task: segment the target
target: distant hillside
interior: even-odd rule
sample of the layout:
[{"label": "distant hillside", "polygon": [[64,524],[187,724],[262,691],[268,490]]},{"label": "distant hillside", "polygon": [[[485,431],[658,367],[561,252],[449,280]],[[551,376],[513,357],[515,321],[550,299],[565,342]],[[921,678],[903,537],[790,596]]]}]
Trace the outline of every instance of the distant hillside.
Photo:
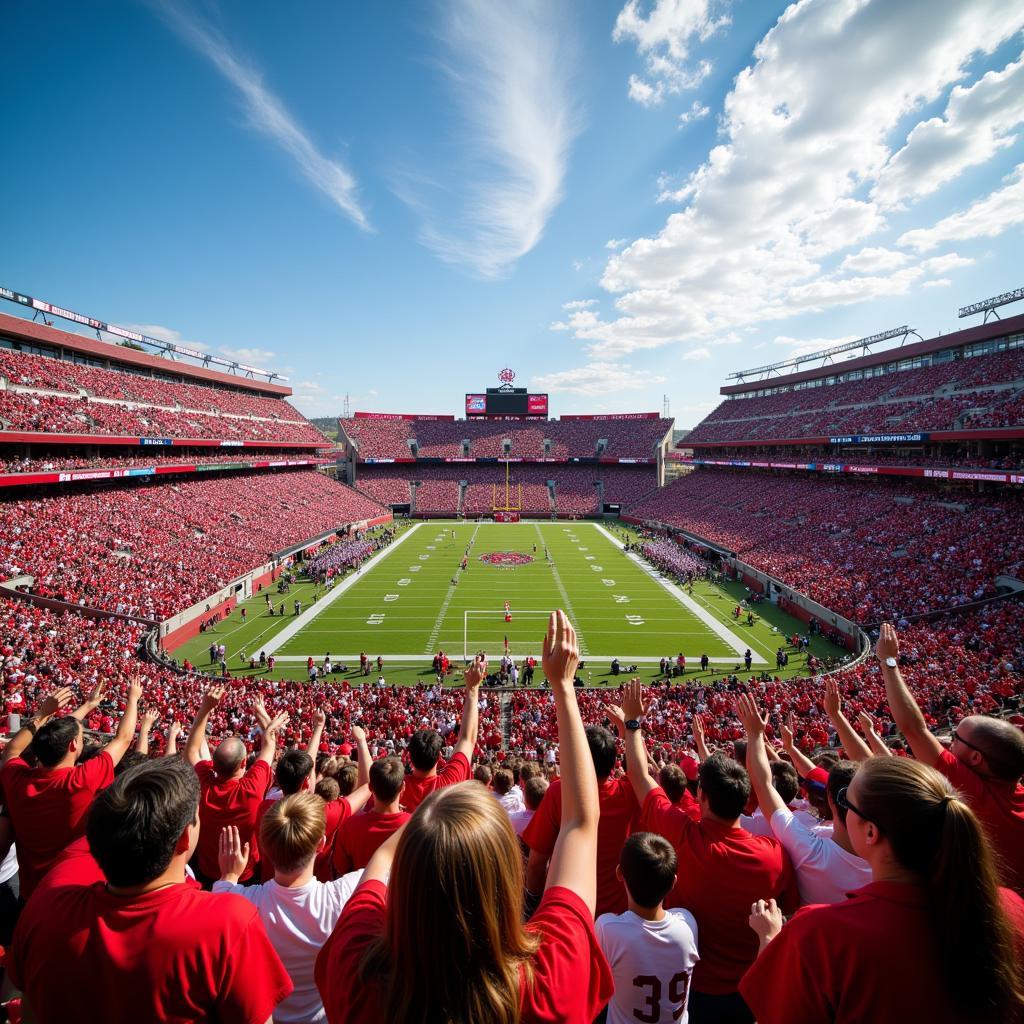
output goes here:
[{"label": "distant hillside", "polygon": [[336,439],[338,434],[337,416],[333,417],[322,417],[310,418],[310,422],[330,438]]}]

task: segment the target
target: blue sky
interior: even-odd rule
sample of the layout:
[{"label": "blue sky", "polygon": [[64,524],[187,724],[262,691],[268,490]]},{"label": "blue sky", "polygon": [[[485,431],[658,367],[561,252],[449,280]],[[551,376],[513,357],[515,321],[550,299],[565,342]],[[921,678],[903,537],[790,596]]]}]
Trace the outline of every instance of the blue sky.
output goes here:
[{"label": "blue sky", "polygon": [[460,413],[463,393],[497,385],[497,370],[511,365],[524,385],[550,392],[552,414],[660,410],[666,394],[679,426],[693,426],[715,403],[726,373],[909,323],[926,336],[955,328],[958,305],[1020,286],[1024,216],[1024,6],[1002,0],[807,0],[789,7],[764,2],[487,0],[377,4],[108,0],[100,5],[40,0],[4,11],[8,48],[0,72],[7,127],[0,177],[5,197],[0,283],[107,320],[286,373],[307,415],[339,414],[346,392],[354,409]]}]

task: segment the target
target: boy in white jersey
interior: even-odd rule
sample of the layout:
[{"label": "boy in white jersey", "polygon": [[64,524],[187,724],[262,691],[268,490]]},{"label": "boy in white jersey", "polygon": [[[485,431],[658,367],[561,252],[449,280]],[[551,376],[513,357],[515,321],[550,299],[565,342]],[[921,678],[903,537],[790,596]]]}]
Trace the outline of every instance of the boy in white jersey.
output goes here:
[{"label": "boy in white jersey", "polygon": [[698,960],[696,920],[689,911],[681,909],[664,910],[663,901],[676,883],[677,856],[671,844],[659,834],[641,832],[630,835],[623,846],[616,874],[626,886],[629,908],[621,915],[603,914],[596,921],[596,935],[611,967],[615,983],[615,993],[607,1008],[607,1024],[631,1024],[638,1020],[651,1024],[680,1022],[686,1024],[689,986],[693,969]]}]

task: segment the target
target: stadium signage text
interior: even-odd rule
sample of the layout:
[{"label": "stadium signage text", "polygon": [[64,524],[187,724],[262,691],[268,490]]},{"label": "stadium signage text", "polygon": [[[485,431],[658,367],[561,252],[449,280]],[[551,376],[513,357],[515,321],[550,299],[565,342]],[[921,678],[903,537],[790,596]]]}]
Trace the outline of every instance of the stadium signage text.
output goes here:
[{"label": "stadium signage text", "polygon": [[908,433],[903,434],[856,435],[834,436],[829,438],[829,444],[883,443],[915,443],[929,440],[929,433]]}]

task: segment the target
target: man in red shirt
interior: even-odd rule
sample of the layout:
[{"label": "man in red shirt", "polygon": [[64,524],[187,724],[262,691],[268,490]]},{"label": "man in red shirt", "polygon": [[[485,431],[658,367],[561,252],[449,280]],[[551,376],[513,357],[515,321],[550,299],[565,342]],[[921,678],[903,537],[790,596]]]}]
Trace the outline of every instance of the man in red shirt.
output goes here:
[{"label": "man in red shirt", "polygon": [[[624,885],[616,875],[623,842],[639,823],[639,805],[628,780],[624,778],[610,779],[617,760],[615,736],[602,726],[587,726],[585,732],[598,783],[600,810],[597,853],[597,900],[595,917],[605,913],[620,914],[627,909],[628,899]],[[551,783],[537,811],[522,834],[522,840],[529,849],[526,877],[528,907],[532,902],[530,896],[543,892],[550,858],[558,835],[562,801],[560,778]]]},{"label": "man in red shirt", "polygon": [[363,813],[354,813],[342,822],[335,838],[333,856],[334,870],[339,877],[351,871],[364,868],[373,854],[384,841],[410,818],[411,814],[402,810],[400,804],[405,784],[404,768],[399,758],[386,758],[373,762],[369,772],[369,789],[373,796],[373,808]]},{"label": "man in red shirt", "polygon": [[185,867],[198,841],[200,788],[194,769],[178,758],[163,758],[131,768],[97,796],[90,813],[88,833],[89,846],[107,881],[95,881],[86,858],[71,858],[53,868],[45,886],[25,908],[5,965],[35,1020],[97,1022],[214,1020],[242,1024],[261,1024],[269,1019],[277,1003],[292,991],[292,983],[270,943],[255,908],[239,896],[204,893],[186,882]]},{"label": "man in red shirt", "polygon": [[465,671],[464,677],[466,689],[460,728],[452,758],[439,772],[437,766],[443,744],[441,736],[433,729],[420,729],[409,739],[408,750],[413,772],[406,778],[402,804],[411,813],[428,796],[436,790],[469,780],[471,773],[471,762],[477,740],[479,715],[479,687],[487,673],[486,655],[477,655]]},{"label": "man in red shirt", "polygon": [[[277,733],[289,720],[286,712],[264,723],[262,748],[251,768],[245,771],[246,748],[238,737],[227,737],[218,745],[211,760],[200,760],[208,719],[224,695],[225,687],[217,685],[208,690],[193,723],[184,752],[186,760],[195,768],[202,790],[198,817],[202,826],[192,867],[205,889],[219,878],[219,840],[222,828],[231,825],[238,828],[242,844],[251,843],[255,830],[257,810],[270,785],[272,764],[276,749]],[[252,856],[241,879],[245,881],[253,877],[256,858]]]},{"label": "man in red shirt", "polygon": [[689,909],[697,921],[700,960],[694,971],[689,1010],[695,1020],[754,1022],[738,991],[741,977],[758,955],[757,937],[743,932],[752,906],[759,892],[771,894],[788,914],[798,906],[799,896],[791,863],[782,846],[774,839],[752,835],[737,824],[750,796],[751,784],[744,768],[718,751],[701,762],[697,789],[702,819],[696,823],[681,809],[674,806],[649,773],[647,752],[640,728],[645,710],[640,683],[635,680],[625,686],[622,707],[605,706],[625,736],[627,772],[638,799],[643,801],[641,829],[661,834],[674,845],[678,858],[678,880],[664,906]]},{"label": "man in red shirt", "polygon": [[[89,808],[95,794],[113,781],[115,770],[134,738],[142,686],[137,677],[129,685],[125,710],[114,736],[98,755],[79,765],[83,749],[83,720],[100,705],[104,694],[104,683],[96,685],[86,702],[68,716],[53,719],[53,715],[72,695],[64,688],[46,699],[40,709],[40,716],[27,722],[4,749],[1,779],[6,807],[11,819],[18,852],[21,897],[26,900],[66,846],[84,834]],[[34,769],[18,755],[28,746],[39,764]]]},{"label": "man in red shirt", "polygon": [[938,770],[960,791],[983,825],[1001,864],[1003,885],[1024,896],[1024,788],[1020,781],[1024,771],[1024,732],[1007,722],[979,715],[964,717],[952,732],[953,741],[947,750],[929,730],[924,717],[900,673],[898,636],[894,627],[887,623],[882,625],[876,649],[892,717],[909,744],[916,759]]}]

